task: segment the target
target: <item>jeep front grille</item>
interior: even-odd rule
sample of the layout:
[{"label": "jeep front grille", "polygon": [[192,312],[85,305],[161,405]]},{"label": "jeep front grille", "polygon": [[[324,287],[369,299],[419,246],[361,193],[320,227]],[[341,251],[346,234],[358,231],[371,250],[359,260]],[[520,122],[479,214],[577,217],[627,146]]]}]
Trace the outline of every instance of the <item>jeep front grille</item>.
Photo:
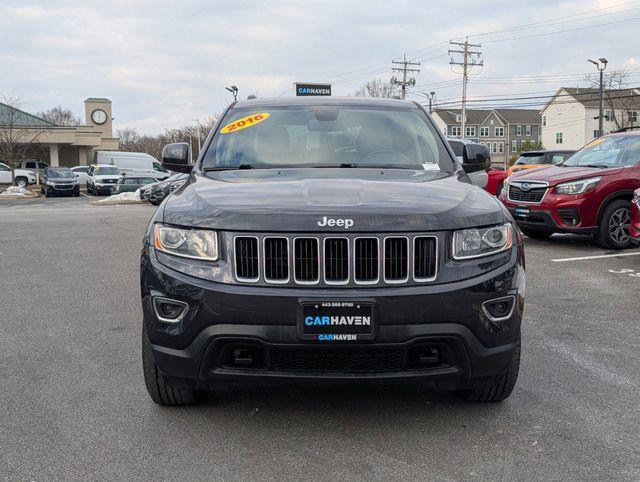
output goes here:
[{"label": "jeep front grille", "polygon": [[376,285],[430,282],[436,280],[438,265],[438,237],[430,234],[406,235],[349,235],[339,236],[330,234],[296,235],[239,235],[233,237],[233,257],[235,268],[236,280],[242,283],[296,285],[324,285],[328,286],[345,285]]},{"label": "jeep front grille", "polygon": [[326,238],[324,241],[324,264],[325,282],[329,284],[334,284],[347,283],[349,279],[349,240],[346,238]]},{"label": "jeep front grille", "polygon": [[259,261],[258,238],[254,237],[237,237],[235,240],[235,262],[236,278],[240,281],[255,282],[259,281]]},{"label": "jeep front grille", "polygon": [[357,283],[366,284],[373,284],[377,282],[379,278],[379,248],[378,239],[373,237],[355,238],[355,255],[354,278]]},{"label": "jeep front grille", "polygon": [[319,247],[317,238],[296,238],[294,241],[294,260],[295,268],[294,276],[295,281],[300,284],[314,284],[319,282]]},{"label": "jeep front grille", "polygon": [[284,283],[288,282],[289,276],[288,238],[278,238],[272,237],[264,239],[263,243],[264,249],[264,276],[266,281],[270,283]]},{"label": "jeep front grille", "polygon": [[435,238],[431,237],[414,237],[414,276],[417,281],[429,281],[434,279],[436,274],[436,265],[437,255]]}]

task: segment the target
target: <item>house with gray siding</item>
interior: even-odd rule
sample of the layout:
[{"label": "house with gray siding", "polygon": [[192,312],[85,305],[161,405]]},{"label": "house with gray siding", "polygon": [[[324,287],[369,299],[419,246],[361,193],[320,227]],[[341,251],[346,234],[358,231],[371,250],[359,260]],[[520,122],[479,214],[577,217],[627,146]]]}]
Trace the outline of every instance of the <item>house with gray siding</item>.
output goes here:
[{"label": "house with gray siding", "polygon": [[[538,110],[524,109],[503,109],[481,110],[467,109],[466,114],[466,139],[486,145],[490,150],[493,164],[505,165],[509,158],[513,155],[528,141],[536,143],[540,141],[541,129],[541,116]],[[453,109],[435,109],[432,115],[439,128],[449,137],[461,138],[461,111]]]}]

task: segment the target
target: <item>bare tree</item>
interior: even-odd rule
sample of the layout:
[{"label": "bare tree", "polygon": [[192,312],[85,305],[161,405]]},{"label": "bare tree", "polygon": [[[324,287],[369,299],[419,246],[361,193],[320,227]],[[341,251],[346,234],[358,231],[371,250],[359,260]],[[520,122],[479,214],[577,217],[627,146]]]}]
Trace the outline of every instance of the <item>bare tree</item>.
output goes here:
[{"label": "bare tree", "polygon": [[36,115],[58,126],[77,126],[81,124],[81,119],[74,114],[70,109],[63,107],[59,105],[48,110],[40,112]]},{"label": "bare tree", "polygon": [[[632,97],[632,92],[626,89],[630,75],[628,70],[623,69],[619,70],[605,71],[603,77],[604,99],[606,108],[611,112],[611,120],[615,123],[617,130],[633,124],[633,116],[629,112],[637,112],[640,101],[640,97],[636,98]],[[599,88],[599,74],[589,74],[585,79],[595,88]]]},{"label": "bare tree", "polygon": [[165,144],[177,142],[188,142],[192,147],[194,159],[199,154],[198,149],[198,138],[201,140],[200,145],[203,145],[205,140],[220,116],[219,114],[214,114],[197,122],[177,128],[166,129],[162,134],[156,135],[140,135],[135,128],[124,128],[117,131],[116,135],[120,140],[119,145],[119,149],[123,151],[147,153],[160,160],[162,148]]},{"label": "bare tree", "polygon": [[355,92],[354,95],[360,97],[376,97],[389,98],[395,95],[395,89],[390,80],[386,81],[382,79],[378,78],[368,81]]},{"label": "bare tree", "polygon": [[0,95],[0,103],[5,105],[0,105],[0,152],[5,163],[8,165],[11,172],[11,183],[15,185],[15,161],[23,157],[30,145],[36,143],[44,131],[42,127],[29,122],[32,118],[20,109],[22,104],[20,98],[13,95]]}]

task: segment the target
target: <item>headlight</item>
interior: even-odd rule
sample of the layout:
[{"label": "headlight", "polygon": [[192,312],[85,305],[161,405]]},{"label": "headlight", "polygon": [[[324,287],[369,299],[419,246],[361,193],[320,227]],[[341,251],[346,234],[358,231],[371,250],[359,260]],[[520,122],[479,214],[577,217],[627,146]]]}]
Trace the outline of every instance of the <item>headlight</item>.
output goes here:
[{"label": "headlight", "polygon": [[217,232],[209,230],[182,229],[156,224],[155,227],[155,248],[161,251],[174,255],[189,258],[211,261],[218,260],[218,249]]},{"label": "headlight", "polygon": [[556,186],[555,191],[558,194],[581,194],[589,191],[592,189],[601,181],[602,177],[595,177],[559,184]]},{"label": "headlight", "polygon": [[513,229],[510,223],[486,228],[474,228],[457,231],[453,233],[453,258],[458,260],[463,259],[475,258],[495,254],[506,250],[512,247],[513,241]]},{"label": "headlight", "polygon": [[159,183],[156,187],[160,189],[162,189],[166,187],[171,183],[168,182],[161,182],[163,183]]},{"label": "headlight", "polygon": [[51,186],[55,186],[55,183],[51,181],[46,181],[46,185]]}]

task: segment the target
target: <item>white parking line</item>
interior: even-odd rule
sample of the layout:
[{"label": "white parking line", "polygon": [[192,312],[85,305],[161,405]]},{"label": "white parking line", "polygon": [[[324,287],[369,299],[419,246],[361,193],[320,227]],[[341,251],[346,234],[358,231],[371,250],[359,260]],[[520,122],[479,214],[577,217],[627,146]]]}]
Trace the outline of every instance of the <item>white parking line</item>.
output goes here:
[{"label": "white parking line", "polygon": [[576,261],[597,259],[610,258],[614,257],[631,256],[640,256],[640,252],[634,252],[632,253],[625,253],[613,254],[601,255],[589,256],[566,258],[553,259],[550,261],[557,262],[561,262]]},{"label": "white parking line", "polygon": [[81,192],[80,194],[86,197],[91,199],[91,196],[90,196],[86,194]]}]

